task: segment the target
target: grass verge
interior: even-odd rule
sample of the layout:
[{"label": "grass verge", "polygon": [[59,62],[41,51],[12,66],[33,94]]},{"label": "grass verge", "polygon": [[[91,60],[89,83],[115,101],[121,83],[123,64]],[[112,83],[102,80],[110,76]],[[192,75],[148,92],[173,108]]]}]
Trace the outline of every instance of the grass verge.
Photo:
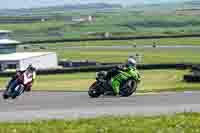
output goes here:
[{"label": "grass verge", "polygon": [[127,59],[130,55],[134,56],[137,54],[141,55],[140,63],[145,64],[153,63],[157,64],[164,63],[182,63],[186,62],[195,63],[200,63],[199,59],[200,55],[199,48],[182,48],[178,49],[174,48],[175,49],[161,48],[139,48],[119,49],[103,49],[99,48],[89,49],[85,48],[81,49],[82,48],[78,49],[64,48],[62,47],[58,49],[53,49],[49,48],[45,50],[35,49],[29,50],[25,50],[27,53],[27,51],[36,52],[41,51],[45,52],[46,51],[56,51],[59,59],[74,60],[85,60],[101,62],[123,62],[127,60]]},{"label": "grass verge", "polygon": [[121,117],[117,117],[107,116],[91,119],[83,119],[70,121],[68,120],[57,120],[43,121],[39,121],[19,123],[0,123],[0,132],[3,133],[29,133],[27,132],[36,133],[50,133],[48,132],[57,133],[122,133],[120,132],[127,133],[185,133],[196,133],[200,132],[200,114],[198,113],[179,113],[181,114],[176,114],[164,116],[140,117],[127,116]]}]

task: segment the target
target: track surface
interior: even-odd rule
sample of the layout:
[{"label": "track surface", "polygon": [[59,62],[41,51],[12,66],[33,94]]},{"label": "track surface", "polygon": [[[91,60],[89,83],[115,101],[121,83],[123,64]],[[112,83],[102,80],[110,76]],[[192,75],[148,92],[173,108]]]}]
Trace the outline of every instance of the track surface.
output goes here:
[{"label": "track surface", "polygon": [[200,92],[180,93],[173,93],[145,95],[135,95],[127,98],[117,97],[101,97],[97,99],[89,98],[86,92],[39,92],[31,92],[22,96],[15,100],[4,100],[0,97],[0,121],[19,121],[39,119],[50,119],[55,118],[59,119],[62,118],[69,119],[90,117],[94,117],[102,115],[125,115],[129,114],[138,115],[155,115],[169,113],[182,112],[187,111],[200,112]]}]

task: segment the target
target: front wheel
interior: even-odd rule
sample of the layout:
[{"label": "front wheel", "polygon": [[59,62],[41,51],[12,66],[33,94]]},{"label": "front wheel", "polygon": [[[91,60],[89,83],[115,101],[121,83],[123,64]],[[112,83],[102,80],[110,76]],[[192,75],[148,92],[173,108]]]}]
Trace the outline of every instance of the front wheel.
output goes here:
[{"label": "front wheel", "polygon": [[135,91],[136,93],[137,85],[137,81],[135,80],[129,80],[124,84],[126,85],[122,88],[121,92],[121,96],[126,97],[131,96]]},{"label": "front wheel", "polygon": [[3,95],[3,99],[8,99],[9,97],[9,95],[8,94],[4,92]]},{"label": "front wheel", "polygon": [[96,98],[100,96],[101,94],[99,87],[99,83],[98,82],[94,82],[90,87],[88,91],[88,95],[93,98]]},{"label": "front wheel", "polygon": [[8,89],[5,89],[2,96],[3,96],[3,99],[8,99],[10,97],[10,93],[11,93],[9,89],[11,88],[6,88]]},{"label": "front wheel", "polygon": [[[10,87],[15,87],[13,89],[11,88],[6,89],[3,94],[3,99],[7,99],[11,97],[13,99],[17,98],[16,97],[21,95],[24,91],[24,86],[22,85],[16,85],[18,84],[12,86]],[[14,91],[11,91],[12,90]]]}]

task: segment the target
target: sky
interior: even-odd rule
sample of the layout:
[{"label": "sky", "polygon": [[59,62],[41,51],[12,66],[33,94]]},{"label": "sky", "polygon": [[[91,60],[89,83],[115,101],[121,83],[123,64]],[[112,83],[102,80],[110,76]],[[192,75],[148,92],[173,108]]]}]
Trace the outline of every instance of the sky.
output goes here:
[{"label": "sky", "polygon": [[[37,7],[48,6],[62,5],[67,4],[76,4],[95,3],[99,2],[112,3],[118,3],[123,5],[127,5],[141,3],[139,4],[146,3],[144,4],[150,3],[154,3],[165,2],[184,1],[182,0],[1,0],[0,9],[10,9],[27,8]],[[186,0],[188,1],[190,0]]]}]

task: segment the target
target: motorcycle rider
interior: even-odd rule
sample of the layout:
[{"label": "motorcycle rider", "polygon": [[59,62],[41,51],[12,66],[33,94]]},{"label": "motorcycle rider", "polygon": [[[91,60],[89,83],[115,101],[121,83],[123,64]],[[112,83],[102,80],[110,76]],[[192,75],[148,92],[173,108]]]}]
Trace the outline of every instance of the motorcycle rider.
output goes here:
[{"label": "motorcycle rider", "polygon": [[27,70],[18,70],[16,73],[11,79],[8,84],[6,88],[7,88],[11,85],[14,80],[15,80],[21,75],[26,72],[28,73],[32,73],[32,83],[26,85],[25,87],[25,91],[28,91],[26,92],[31,91],[31,88],[33,83],[36,78],[36,68],[31,65],[33,64],[31,64],[25,69]]},{"label": "motorcycle rider", "polygon": [[125,72],[123,73],[126,74],[133,76],[131,77],[136,77],[138,80],[139,83],[141,79],[140,80],[140,75],[136,67],[137,64],[136,60],[131,57],[129,57],[126,64],[117,66],[111,70],[107,73],[107,78],[110,79],[111,79],[111,84],[114,94],[115,95],[119,95],[120,90],[120,86],[122,82],[127,80],[127,77],[125,76],[122,75],[124,74],[118,74],[120,73],[119,71]]}]

